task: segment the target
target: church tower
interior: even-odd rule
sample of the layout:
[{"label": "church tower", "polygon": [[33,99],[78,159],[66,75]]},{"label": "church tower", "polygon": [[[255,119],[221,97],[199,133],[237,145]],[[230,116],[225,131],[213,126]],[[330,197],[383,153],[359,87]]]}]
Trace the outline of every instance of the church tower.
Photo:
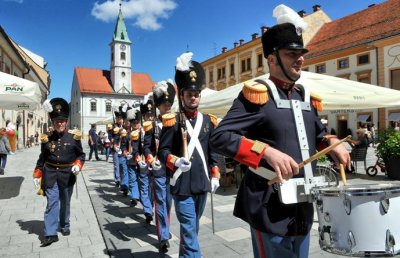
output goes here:
[{"label": "church tower", "polygon": [[131,85],[131,42],[129,39],[122,13],[120,3],[120,8],[117,22],[115,28],[112,41],[110,44],[111,52],[111,63],[110,72],[111,80],[114,92],[119,93],[131,93],[132,90]]}]

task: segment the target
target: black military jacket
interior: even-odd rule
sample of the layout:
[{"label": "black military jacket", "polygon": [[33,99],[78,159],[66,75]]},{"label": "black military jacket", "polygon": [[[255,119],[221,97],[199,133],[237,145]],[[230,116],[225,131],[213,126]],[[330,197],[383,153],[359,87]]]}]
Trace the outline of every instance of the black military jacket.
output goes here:
[{"label": "black military jacket", "polygon": [[[254,104],[248,101],[241,92],[226,115],[212,135],[211,143],[215,151],[225,156],[234,158],[239,151],[243,135],[248,139],[261,141],[289,155],[298,163],[302,161],[301,152],[297,136],[296,127],[291,109],[278,109],[272,97],[269,93],[269,101],[263,105]],[[235,204],[234,215],[249,223],[253,228],[265,232],[286,236],[304,235],[308,233],[313,222],[313,203],[286,204],[280,202],[278,192],[268,185],[268,180],[247,170],[240,186]],[[317,144],[323,137],[323,128],[315,108],[311,105],[311,111],[302,111],[311,155],[315,153]],[[290,93],[292,99],[302,100],[302,93],[293,88]],[[289,99],[287,91],[277,88],[281,99]],[[265,161],[261,160],[259,165],[272,169]],[[302,169],[297,177],[303,177],[305,173]]]},{"label": "black military jacket", "polygon": [[[210,148],[210,138],[211,134],[214,130],[214,126],[211,121],[210,116],[203,114],[203,122],[200,133],[198,138],[204,152],[205,159],[207,163],[206,166],[209,170],[204,172],[204,169],[201,158],[196,147],[192,156],[188,158],[192,162],[190,170],[181,174],[176,183],[172,188],[172,193],[176,194],[189,196],[209,192],[211,189],[210,181],[207,179],[206,172],[209,178],[211,177],[211,168],[218,165],[217,154]],[[177,121],[173,127],[163,127],[160,138],[158,157],[161,163],[165,165],[170,154],[174,155],[179,158],[183,156],[182,151],[182,139],[178,114],[176,117]],[[190,122],[194,129],[197,117],[194,117]],[[190,142],[190,138],[188,135],[188,145]],[[170,175],[172,176],[174,171],[170,171]]]},{"label": "black military jacket", "polygon": [[[161,129],[162,131],[162,125],[160,129],[161,120],[157,118],[156,122],[153,123],[153,128],[145,133],[144,135],[143,148],[143,153],[146,160],[148,160],[148,158],[151,154],[154,158],[157,158],[157,152],[158,150],[157,145],[159,144]],[[165,166],[162,162],[162,166],[161,170],[153,171],[153,175],[158,177],[163,176],[170,175],[169,171],[166,170]]]},{"label": "black military jacket", "polygon": [[42,184],[45,188],[53,186],[55,182],[62,186],[70,186],[75,183],[76,179],[72,172],[72,166],[78,162],[83,165],[85,160],[85,154],[82,148],[81,139],[75,139],[74,134],[67,132],[61,135],[55,132],[48,136],[48,141],[42,141],[40,154],[36,165],[36,169],[40,169],[42,172]]}]

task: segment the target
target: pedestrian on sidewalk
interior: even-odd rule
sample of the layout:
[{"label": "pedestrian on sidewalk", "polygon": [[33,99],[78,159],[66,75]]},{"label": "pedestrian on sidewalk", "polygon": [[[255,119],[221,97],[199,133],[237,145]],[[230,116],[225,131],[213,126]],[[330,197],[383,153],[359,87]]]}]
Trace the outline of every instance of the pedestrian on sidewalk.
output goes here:
[{"label": "pedestrian on sidewalk", "polygon": [[96,160],[99,161],[101,160],[98,155],[98,136],[96,132],[96,124],[91,124],[91,128],[89,131],[89,136],[88,143],[90,148],[89,157],[89,161],[92,161],[92,155],[94,152]]},{"label": "pedestrian on sidewalk", "polygon": [[8,138],[6,134],[6,130],[5,128],[1,128],[0,131],[0,175],[4,175],[7,161],[7,155],[10,153],[11,149]]},{"label": "pedestrian on sidewalk", "polygon": [[210,137],[216,125],[216,117],[198,112],[200,96],[206,73],[200,63],[191,60],[193,53],[189,52],[177,57],[175,80],[178,90],[179,97],[180,115],[176,116],[172,113],[163,116],[163,128],[161,134],[158,156],[162,164],[167,167],[172,178],[170,182],[177,217],[180,224],[180,240],[179,257],[202,257],[198,239],[199,222],[205,208],[208,192],[217,190],[219,183],[220,173],[217,154],[210,148]]},{"label": "pedestrian on sidewalk", "polygon": [[54,128],[53,132],[47,134],[43,134],[41,138],[41,151],[33,174],[35,186],[43,190],[43,194],[47,197],[47,204],[44,216],[44,234],[45,238],[42,242],[42,247],[47,246],[58,241],[57,231],[60,230],[62,235],[66,236],[70,235],[70,202],[73,191],[73,187],[76,181],[76,177],[82,169],[85,159],[85,154],[83,151],[81,141],[81,132],[77,130],[68,131],[68,127],[69,107],[68,102],[61,98],[54,98],[44,102],[43,107],[48,112]]},{"label": "pedestrian on sidewalk", "polygon": [[153,97],[155,105],[159,111],[159,115],[154,122],[145,124],[144,149],[144,155],[148,165],[152,171],[152,184],[153,199],[155,203],[155,219],[158,230],[157,233],[159,244],[159,250],[163,252],[167,252],[170,246],[169,242],[170,232],[169,226],[170,216],[170,211],[172,203],[172,196],[170,192],[169,178],[165,166],[162,166],[157,157],[158,148],[162,126],[162,116],[168,113],[170,113],[172,104],[174,103],[175,95],[175,90],[172,81],[161,81],[153,88]]},{"label": "pedestrian on sidewalk", "polygon": [[[259,167],[270,170],[282,181],[294,177],[304,177],[304,173],[311,174],[314,164],[309,164],[300,170],[297,164],[315,154],[318,144],[324,140],[330,145],[339,141],[335,136],[329,137],[325,131],[317,112],[322,108],[321,99],[300,85],[295,84],[300,77],[301,72],[304,61],[304,54],[309,51],[304,48],[303,41],[301,34],[306,24],[298,14],[284,5],[280,5],[274,9],[274,15],[278,20],[278,25],[273,26],[264,33],[261,40],[263,48],[264,56],[267,60],[270,74],[269,79],[245,82],[242,91],[234,102],[232,106],[211,137],[210,144],[220,154],[233,158],[237,161],[249,167],[244,175],[237,196],[234,211],[235,216],[249,223],[251,231],[254,257],[288,257],[307,258],[309,251],[310,232],[313,221],[313,203],[305,202],[290,204],[285,204],[280,201],[279,194],[274,185],[268,185],[270,179],[267,175],[260,173]],[[342,144],[332,150],[335,160],[350,167],[350,158],[345,146]],[[286,13],[285,17],[279,16]]]}]

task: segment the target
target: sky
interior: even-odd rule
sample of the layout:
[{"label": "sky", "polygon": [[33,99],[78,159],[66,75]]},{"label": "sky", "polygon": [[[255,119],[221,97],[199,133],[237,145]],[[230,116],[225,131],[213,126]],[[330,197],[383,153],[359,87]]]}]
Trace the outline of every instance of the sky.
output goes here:
[{"label": "sky", "polygon": [[321,0],[317,1],[279,0],[131,0],[102,0],[98,1],[84,0],[0,0],[0,24],[8,35],[21,46],[43,57],[48,64],[46,68],[51,76],[50,97],[62,97],[70,101],[74,67],[83,67],[110,70],[110,46],[118,14],[120,1],[122,5],[122,10],[129,37],[132,43],[131,50],[132,70],[135,72],[148,73],[155,82],[174,77],[175,58],[187,50],[194,52],[193,60],[201,62],[221,53],[221,47],[233,48],[233,43],[242,39],[246,42],[250,41],[252,33],[259,33],[262,26],[273,26],[277,22],[272,16],[273,8],[282,3],[297,11],[304,10],[308,15],[313,12],[312,6],[316,4],[333,20],[361,11],[370,5],[385,2],[381,0]]}]

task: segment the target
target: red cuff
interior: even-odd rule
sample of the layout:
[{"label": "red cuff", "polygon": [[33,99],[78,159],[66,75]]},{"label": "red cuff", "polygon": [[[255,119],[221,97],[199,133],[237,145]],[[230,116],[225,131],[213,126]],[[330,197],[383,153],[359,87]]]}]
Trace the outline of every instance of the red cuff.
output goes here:
[{"label": "red cuff", "polygon": [[171,154],[169,154],[167,158],[166,167],[170,169],[171,171],[175,171],[175,163],[177,159],[177,157]]},{"label": "red cuff", "polygon": [[212,178],[220,178],[220,168],[217,166],[213,166],[212,169]]},{"label": "red cuff", "polygon": [[81,171],[83,167],[83,164],[81,160],[75,160],[73,164],[74,165],[78,165],[80,168]]},{"label": "red cuff", "polygon": [[150,154],[149,154],[146,159],[147,163],[151,164],[154,160],[154,157]]},{"label": "red cuff", "polygon": [[260,149],[262,150],[254,151],[253,148],[255,144],[254,142],[244,137],[242,137],[240,145],[240,147],[234,158],[237,161],[247,166],[257,169],[262,158],[266,147],[269,146],[266,144]]},{"label": "red cuff", "polygon": [[41,178],[42,176],[42,170],[38,168],[35,168],[35,169],[33,173],[33,177],[36,178]]}]

